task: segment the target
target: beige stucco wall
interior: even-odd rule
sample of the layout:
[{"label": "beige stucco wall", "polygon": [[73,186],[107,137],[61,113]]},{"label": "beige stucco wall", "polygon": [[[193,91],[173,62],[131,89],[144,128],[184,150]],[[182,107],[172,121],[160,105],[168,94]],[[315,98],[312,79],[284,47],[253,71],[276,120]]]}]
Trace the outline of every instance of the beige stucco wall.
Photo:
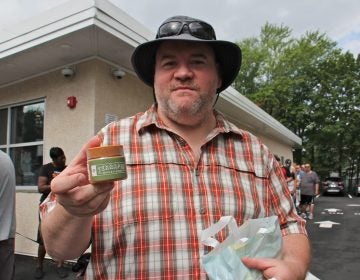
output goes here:
[{"label": "beige stucco wall", "polygon": [[[81,146],[105,124],[105,114],[115,115],[120,118],[132,115],[137,112],[146,110],[153,101],[152,90],[139,81],[135,76],[129,73],[120,80],[113,77],[112,72],[114,67],[102,61],[96,59],[79,63],[75,67],[76,74],[70,78],[66,78],[61,75],[60,70],[51,71],[40,76],[0,89],[0,106],[7,105],[44,98],[45,102],[44,139],[44,163],[49,162],[48,150],[53,146],[59,146],[63,148],[66,154],[68,164],[77,153]],[[39,195],[35,186],[26,192],[19,189],[17,193],[17,231],[22,234],[36,240],[36,235],[38,223],[38,209]],[[37,252],[37,244],[17,234],[16,241],[16,253],[36,256]],[[266,135],[257,134],[263,141],[275,153],[291,158],[291,148],[266,137]],[[72,109],[67,107],[67,100],[68,96],[75,96],[78,102],[76,108]],[[235,123],[241,127],[241,121]]]},{"label": "beige stucco wall", "polygon": [[273,154],[277,154],[280,158],[293,160],[292,147],[290,147],[286,145],[267,137],[261,137],[262,140],[266,146],[268,146]]},{"label": "beige stucco wall", "polygon": [[[68,164],[84,143],[104,125],[106,114],[116,115],[120,118],[131,115],[137,112],[146,110],[153,101],[150,88],[142,84],[139,80],[129,73],[120,80],[113,77],[112,72],[114,67],[98,60],[92,60],[75,65],[76,74],[72,77],[68,78],[63,77],[59,70],[51,71],[40,76],[0,89],[0,107],[41,99],[45,99],[44,138],[44,163],[51,161],[47,152],[53,146],[60,146],[65,150]],[[36,239],[38,223],[38,210],[39,196],[36,186],[25,191],[19,188],[16,197],[17,232],[32,239]],[[37,256],[37,244],[20,235],[16,235],[16,253]],[[75,96],[78,102],[76,108],[72,109],[67,107],[67,100],[68,96]]]},{"label": "beige stucco wall", "polygon": [[16,215],[17,223],[16,232],[20,234],[16,234],[15,252],[19,254],[31,255],[33,256],[37,254],[37,247],[38,249],[37,243],[29,239],[37,240],[38,214],[38,210],[37,212],[40,197],[40,193],[28,192],[17,192],[16,197]]},{"label": "beige stucco wall", "polygon": [[95,100],[96,107],[95,108],[95,115],[94,130],[96,132],[104,126],[106,114],[114,115],[120,118],[131,116],[138,112],[144,111],[153,103],[152,90],[141,82],[140,82],[138,78],[128,73],[121,79],[115,78],[112,74],[114,67],[100,61],[95,61],[93,64],[93,69],[96,69]]},{"label": "beige stucco wall", "polygon": [[[59,146],[63,148],[68,158],[71,159],[76,153],[80,147],[80,143],[91,136],[94,132],[93,124],[94,114],[94,100],[95,96],[94,89],[94,82],[91,78],[91,73],[89,63],[83,63],[78,69],[81,74],[76,75],[70,78],[66,78],[61,75],[60,71],[54,71],[32,79],[4,88],[0,88],[0,106],[39,99],[45,99],[44,136],[44,162],[48,162],[50,158],[48,154],[49,149],[53,146]],[[76,109],[71,109],[67,107],[67,97],[72,95],[76,96],[79,101]]]}]

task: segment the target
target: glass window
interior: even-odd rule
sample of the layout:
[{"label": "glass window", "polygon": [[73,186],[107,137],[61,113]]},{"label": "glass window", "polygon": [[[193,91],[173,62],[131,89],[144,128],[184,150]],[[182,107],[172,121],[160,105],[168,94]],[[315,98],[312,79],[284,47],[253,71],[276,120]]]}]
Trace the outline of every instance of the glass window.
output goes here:
[{"label": "glass window", "polygon": [[6,109],[0,109],[0,145],[4,145],[6,144],[7,128],[8,110]]},{"label": "glass window", "polygon": [[44,107],[44,103],[37,103],[33,104],[30,104],[19,106],[12,108],[11,113],[11,143],[20,143],[36,141],[43,140],[43,129]]},{"label": "glass window", "polygon": [[18,186],[32,186],[37,185],[37,178],[39,170],[42,165],[43,161],[43,154],[42,156],[43,146],[41,145],[35,145],[33,146],[26,146],[22,147],[10,148],[10,156],[13,161],[16,173],[16,182]]},{"label": "glass window", "polygon": [[[17,186],[36,186],[38,172],[43,162],[43,141],[44,119],[44,110],[45,104],[43,100],[25,104],[13,105],[6,108],[0,108],[0,149],[8,153],[12,159],[15,167],[16,175],[16,182]],[[8,115],[10,119],[9,122]]]}]

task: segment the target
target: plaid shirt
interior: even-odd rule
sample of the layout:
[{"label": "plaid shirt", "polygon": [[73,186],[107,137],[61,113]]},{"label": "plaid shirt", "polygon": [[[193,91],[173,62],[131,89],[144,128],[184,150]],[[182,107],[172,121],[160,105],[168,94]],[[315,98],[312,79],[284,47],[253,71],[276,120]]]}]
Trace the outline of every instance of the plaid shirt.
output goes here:
[{"label": "plaid shirt", "polygon": [[[179,136],[168,128],[157,118],[155,105],[147,111],[111,124],[102,129],[99,134],[103,140],[103,145],[123,144],[128,175],[126,180],[116,182],[108,207],[101,213],[95,216],[93,224],[92,255],[86,274],[87,279],[206,279],[206,273],[201,269],[200,258],[209,251],[209,247],[202,245],[200,239],[202,230],[217,222],[221,216],[233,215],[240,226],[247,219],[274,215],[278,215],[282,234],[299,233],[306,234],[304,220],[298,217],[294,210],[292,201],[280,168],[269,151],[256,137],[225,120],[222,115],[216,112],[217,124],[202,146],[200,157],[197,161],[189,145]],[[221,233],[217,238],[220,242],[227,237]]]}]

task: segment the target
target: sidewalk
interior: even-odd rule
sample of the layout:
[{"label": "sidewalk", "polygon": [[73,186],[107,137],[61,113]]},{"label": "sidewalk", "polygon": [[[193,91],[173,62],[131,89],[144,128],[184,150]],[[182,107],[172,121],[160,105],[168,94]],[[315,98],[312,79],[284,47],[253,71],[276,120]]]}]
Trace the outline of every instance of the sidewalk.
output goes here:
[{"label": "sidewalk", "polygon": [[[15,254],[15,280],[30,280],[35,279],[34,274],[36,266],[36,257]],[[56,272],[56,264],[53,260],[45,259],[44,264],[44,276],[43,280],[55,280],[61,279],[58,275]],[[76,280],[80,278],[76,278],[76,273],[72,272],[71,268],[71,264],[67,263],[64,265],[69,274],[68,277],[62,279],[67,280]]]},{"label": "sidewalk", "polygon": [[[36,258],[28,256],[20,255],[15,255],[15,280],[30,280],[34,279],[34,273],[36,265]],[[53,260],[45,259],[44,264],[44,270],[45,274],[43,280],[56,280],[61,279],[57,274],[55,270],[56,264]],[[71,264],[65,264],[65,267],[70,275],[66,278],[62,278],[65,280],[78,280],[82,278],[76,278],[76,273],[72,272],[71,268]],[[305,280],[320,280],[310,273],[309,272]]]}]

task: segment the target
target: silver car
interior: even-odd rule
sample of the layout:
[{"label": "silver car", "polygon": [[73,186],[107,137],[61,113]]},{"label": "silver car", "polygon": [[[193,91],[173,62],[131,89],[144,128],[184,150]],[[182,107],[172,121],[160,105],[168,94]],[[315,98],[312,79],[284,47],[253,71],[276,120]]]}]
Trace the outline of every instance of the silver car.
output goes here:
[{"label": "silver car", "polygon": [[341,177],[326,177],[322,184],[322,191],[323,195],[328,194],[336,194],[345,195],[345,189],[344,182]]}]

